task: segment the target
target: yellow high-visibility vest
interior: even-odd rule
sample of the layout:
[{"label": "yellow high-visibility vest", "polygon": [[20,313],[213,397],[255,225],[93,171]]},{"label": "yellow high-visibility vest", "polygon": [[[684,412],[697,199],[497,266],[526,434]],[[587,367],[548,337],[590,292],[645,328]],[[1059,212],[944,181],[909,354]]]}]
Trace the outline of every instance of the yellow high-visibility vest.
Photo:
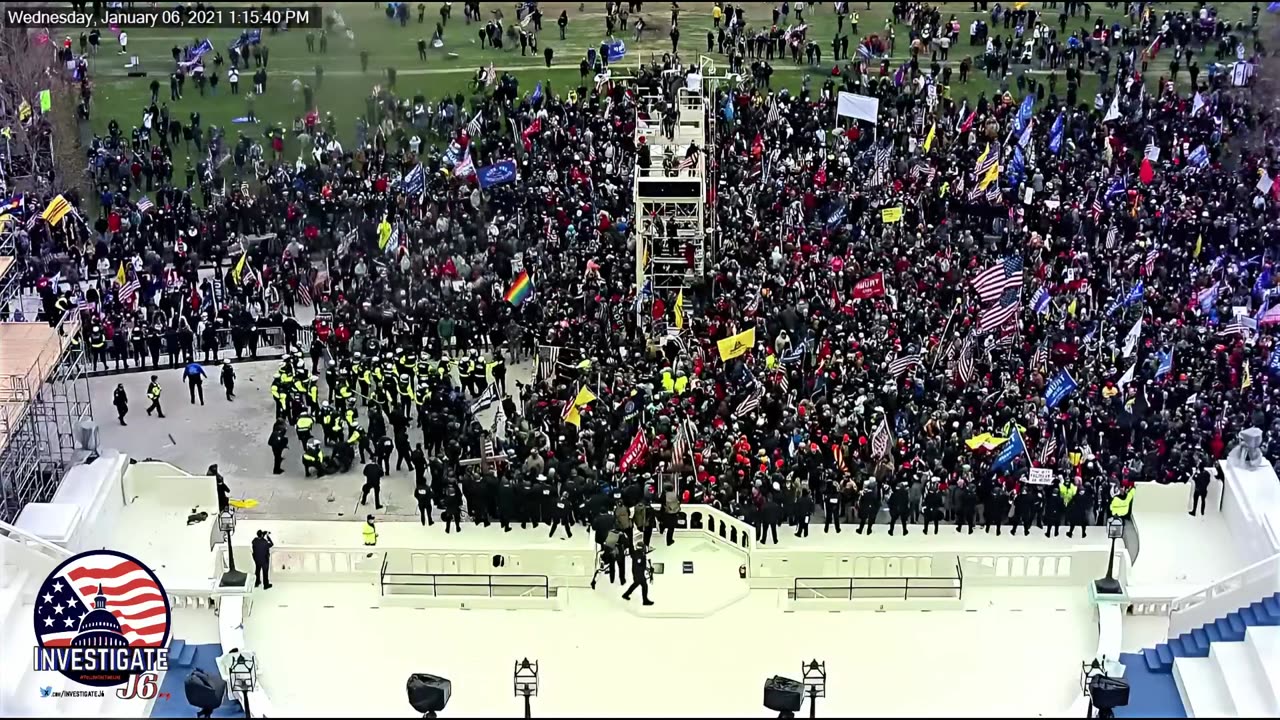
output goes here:
[{"label": "yellow high-visibility vest", "polygon": [[363,543],[366,546],[372,546],[376,545],[378,535],[375,527],[371,523],[365,522],[362,529]]}]

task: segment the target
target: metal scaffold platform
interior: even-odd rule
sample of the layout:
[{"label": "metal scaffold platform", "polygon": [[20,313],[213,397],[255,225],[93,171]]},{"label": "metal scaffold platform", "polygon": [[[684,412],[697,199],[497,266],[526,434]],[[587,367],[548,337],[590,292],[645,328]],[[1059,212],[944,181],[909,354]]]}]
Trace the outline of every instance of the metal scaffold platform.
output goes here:
[{"label": "metal scaffold platform", "polygon": [[[636,237],[635,278],[637,293],[648,285],[655,297],[662,297],[669,303],[714,263],[716,220],[714,204],[716,176],[714,147],[716,114],[713,101],[717,78],[710,60],[702,58],[700,80],[695,87],[682,87],[676,94],[676,121],[670,133],[663,132],[660,113],[661,94],[637,96],[637,110],[650,119],[636,119],[637,144],[642,140],[650,147],[651,165],[647,170],[637,167],[635,174]],[[673,168],[664,169],[664,158],[671,155]],[[700,150],[688,161],[690,146],[695,146]]]},{"label": "metal scaffold platform", "polygon": [[0,239],[0,310],[7,306],[11,308],[16,307],[20,286],[16,260],[13,254],[12,246],[6,248],[4,242]]},{"label": "metal scaffold platform", "polygon": [[56,327],[34,322],[0,323],[0,520],[10,523],[27,503],[48,501],[53,497],[67,469],[74,463],[77,450],[76,435],[79,424],[92,416],[89,387],[82,346],[71,343],[81,330],[76,313],[68,313]]}]

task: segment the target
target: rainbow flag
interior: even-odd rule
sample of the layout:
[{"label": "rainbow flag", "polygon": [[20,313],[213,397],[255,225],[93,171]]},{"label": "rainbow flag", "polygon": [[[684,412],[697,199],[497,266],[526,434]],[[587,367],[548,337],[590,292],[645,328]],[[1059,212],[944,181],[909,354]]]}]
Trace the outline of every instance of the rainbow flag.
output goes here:
[{"label": "rainbow flag", "polygon": [[527,271],[521,271],[505,294],[504,299],[513,306],[518,306],[533,292],[533,284]]}]

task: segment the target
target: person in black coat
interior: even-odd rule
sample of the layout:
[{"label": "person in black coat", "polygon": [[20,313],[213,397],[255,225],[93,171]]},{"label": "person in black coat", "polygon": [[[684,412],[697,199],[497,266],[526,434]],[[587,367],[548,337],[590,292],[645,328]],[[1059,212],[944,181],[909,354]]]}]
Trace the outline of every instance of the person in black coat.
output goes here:
[{"label": "person in black coat", "polygon": [[1213,470],[1202,468],[1193,470],[1193,486],[1194,484],[1192,506],[1189,515],[1193,517],[1196,515],[1196,508],[1198,502],[1200,514],[1204,516],[1208,490],[1210,483],[1213,478]]},{"label": "person in black coat", "polygon": [[1011,525],[1011,534],[1016,535],[1017,525],[1022,525],[1024,532],[1024,536],[1029,536],[1029,530],[1039,513],[1041,502],[1039,491],[1037,487],[1024,484],[1014,502],[1015,510],[1015,518]]},{"label": "person in black coat", "polygon": [[1009,497],[1002,483],[997,482],[992,490],[991,495],[984,506],[984,532],[989,533],[993,522],[996,529],[996,535],[1000,536],[1003,522],[1008,517],[1010,505]]},{"label": "person in black coat", "polygon": [[563,525],[566,535],[566,539],[572,539],[572,512],[569,505],[569,498],[567,492],[562,492],[556,502],[551,514],[552,519],[550,531],[547,537],[553,537],[556,528]]},{"label": "person in black coat", "polygon": [[830,529],[833,524],[837,533],[841,533],[841,519],[844,511],[839,484],[833,481],[827,485],[824,507],[824,533],[829,533]]},{"label": "person in black coat", "polygon": [[977,503],[977,495],[972,485],[963,480],[959,480],[959,487],[958,506],[956,510],[956,531],[961,532],[963,526],[967,524],[969,534],[973,533],[975,524]]},{"label": "person in black coat", "polygon": [[281,474],[284,472],[282,467],[283,453],[288,446],[288,432],[283,420],[277,419],[268,442],[269,446],[272,450],[274,459],[273,474]]},{"label": "person in black coat", "polygon": [[261,586],[265,590],[269,590],[272,586],[269,580],[269,559],[270,551],[274,544],[268,531],[258,530],[256,536],[251,544],[253,561],[255,566],[255,588]]},{"label": "person in black coat", "polygon": [[215,478],[219,510],[220,513],[228,509],[231,491],[222,475],[219,473],[217,464],[213,464],[208,467],[206,474]]},{"label": "person in black coat", "polygon": [[511,532],[511,520],[515,512],[517,488],[512,478],[505,476],[501,480],[496,493],[496,516],[504,532]]},{"label": "person in black coat", "polygon": [[361,505],[367,505],[368,494],[372,491],[375,499],[375,507],[380,510],[383,507],[380,501],[380,482],[384,474],[383,469],[377,462],[371,462],[366,464],[363,473],[365,477],[365,482],[362,488],[361,499],[360,501]]},{"label": "person in black coat", "polygon": [[909,496],[908,485],[905,481],[899,483],[892,491],[888,502],[890,513],[890,523],[889,536],[894,535],[895,524],[901,523],[903,536],[908,534],[907,521],[909,514]]},{"label": "person in black coat", "polygon": [[119,383],[113,394],[113,404],[116,408],[120,425],[127,426],[125,419],[129,409],[127,393],[122,383]]},{"label": "person in black coat", "polygon": [[654,604],[648,597],[648,563],[646,555],[646,546],[642,543],[635,546],[631,552],[632,570],[632,583],[622,596],[624,600],[629,600],[632,593],[639,587],[641,593],[643,605],[650,606]]},{"label": "person in black coat", "polygon": [[1043,521],[1045,532],[1045,537],[1058,536],[1060,525],[1064,509],[1061,495],[1056,485],[1049,485],[1046,490],[1043,501],[1044,506]]},{"label": "person in black coat", "polygon": [[459,532],[461,531],[460,520],[462,504],[462,495],[455,483],[450,483],[445,487],[444,502],[444,510],[442,517],[446,526],[446,533],[451,533],[451,525]]},{"label": "person in black coat", "polygon": [[924,521],[924,533],[928,535],[929,523],[933,523],[935,536],[938,532],[939,523],[943,516],[943,495],[938,484],[935,480],[929,484],[922,501]]},{"label": "person in black coat", "polygon": [[802,493],[796,502],[794,510],[797,526],[796,537],[807,537],[809,533],[809,525],[811,516],[815,509],[815,504],[809,492],[809,488],[803,488]]},{"label": "person in black coat", "polygon": [[761,510],[761,522],[759,526],[759,536],[756,540],[762,545],[766,544],[768,536],[771,532],[774,544],[778,543],[777,531],[781,516],[782,510],[774,497],[774,493],[770,493],[766,498]]},{"label": "person in black coat", "polygon": [[869,479],[859,499],[859,526],[857,530],[857,534],[863,534],[864,530],[869,535],[873,533],[875,521],[882,503],[880,492],[878,487],[874,480]]},{"label": "person in black coat", "polygon": [[431,489],[424,481],[416,483],[414,493],[420,516],[420,521],[422,525],[434,525]]}]

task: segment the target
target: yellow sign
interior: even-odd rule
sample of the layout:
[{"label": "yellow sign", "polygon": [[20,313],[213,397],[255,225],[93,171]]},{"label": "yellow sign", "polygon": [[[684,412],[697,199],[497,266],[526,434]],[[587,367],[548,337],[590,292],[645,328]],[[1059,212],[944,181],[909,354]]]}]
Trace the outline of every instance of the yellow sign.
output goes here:
[{"label": "yellow sign", "polygon": [[753,348],[755,341],[755,330],[752,328],[748,330],[718,341],[718,349],[722,360],[727,360],[741,356]]},{"label": "yellow sign", "polygon": [[902,206],[897,206],[892,208],[886,208],[882,209],[882,222],[887,224],[901,222],[903,215],[903,210]]}]

